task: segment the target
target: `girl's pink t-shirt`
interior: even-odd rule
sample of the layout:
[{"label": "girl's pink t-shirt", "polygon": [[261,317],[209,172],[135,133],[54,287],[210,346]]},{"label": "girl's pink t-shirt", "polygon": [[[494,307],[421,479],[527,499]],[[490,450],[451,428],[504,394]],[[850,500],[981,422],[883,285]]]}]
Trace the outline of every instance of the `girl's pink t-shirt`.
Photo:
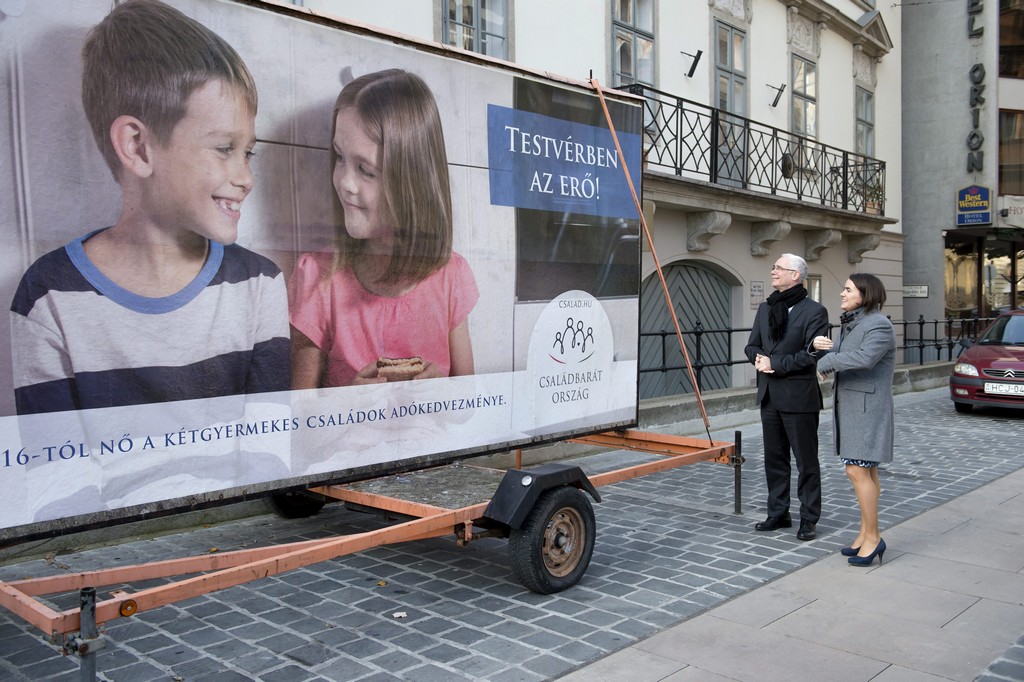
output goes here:
[{"label": "girl's pink t-shirt", "polygon": [[365,290],[350,269],[338,271],[325,281],[324,276],[330,270],[333,254],[318,252],[301,255],[289,283],[290,323],[327,354],[326,386],[348,386],[360,370],[380,356],[394,358],[418,356],[437,365],[443,376],[448,376],[450,369],[449,333],[467,318],[479,298],[479,291],[472,272],[466,260],[454,251],[446,265],[417,284],[410,292],[395,298],[378,296]]}]

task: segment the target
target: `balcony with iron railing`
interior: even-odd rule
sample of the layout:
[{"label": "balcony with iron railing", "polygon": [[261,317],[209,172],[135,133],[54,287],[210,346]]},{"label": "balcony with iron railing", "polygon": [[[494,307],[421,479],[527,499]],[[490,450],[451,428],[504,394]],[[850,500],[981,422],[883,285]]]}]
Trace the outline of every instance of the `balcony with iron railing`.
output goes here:
[{"label": "balcony with iron railing", "polygon": [[644,98],[644,132],[645,170],[699,180],[726,187],[733,187],[818,205],[872,215],[885,216],[885,162],[830,145],[639,84],[633,84],[622,88]]}]

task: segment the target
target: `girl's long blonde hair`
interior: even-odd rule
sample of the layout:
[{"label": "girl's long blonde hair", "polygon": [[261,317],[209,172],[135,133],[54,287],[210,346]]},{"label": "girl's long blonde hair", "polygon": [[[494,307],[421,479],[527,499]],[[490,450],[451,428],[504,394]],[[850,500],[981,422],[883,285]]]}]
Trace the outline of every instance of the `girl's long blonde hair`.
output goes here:
[{"label": "girl's long blonde hair", "polygon": [[[389,69],[364,75],[347,84],[340,93],[332,113],[331,169],[337,161],[333,143],[339,110],[354,109],[363,124],[365,133],[382,147],[381,184],[388,215],[392,222],[394,239],[389,265],[380,282],[389,284],[419,282],[448,263],[452,250],[452,211],[450,182],[441,120],[434,97],[426,84],[420,77],[400,69]],[[335,191],[336,250],[332,271],[351,267],[362,251],[363,241],[348,236],[340,203]]]}]

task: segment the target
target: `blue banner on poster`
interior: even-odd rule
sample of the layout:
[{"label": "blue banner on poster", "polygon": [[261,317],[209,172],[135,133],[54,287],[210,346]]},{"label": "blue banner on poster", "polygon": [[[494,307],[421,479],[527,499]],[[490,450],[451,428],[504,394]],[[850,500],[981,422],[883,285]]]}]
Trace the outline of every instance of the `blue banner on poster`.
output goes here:
[{"label": "blue banner on poster", "polygon": [[[620,218],[637,218],[637,211],[610,132],[606,129],[495,105],[488,105],[488,153],[491,203],[497,205]],[[640,176],[640,135],[618,132],[619,141],[634,183],[638,183]]]},{"label": "blue banner on poster", "polygon": [[975,186],[971,186],[960,190],[957,197],[957,211],[956,222],[957,226],[970,225],[987,225],[992,223],[990,188]]}]

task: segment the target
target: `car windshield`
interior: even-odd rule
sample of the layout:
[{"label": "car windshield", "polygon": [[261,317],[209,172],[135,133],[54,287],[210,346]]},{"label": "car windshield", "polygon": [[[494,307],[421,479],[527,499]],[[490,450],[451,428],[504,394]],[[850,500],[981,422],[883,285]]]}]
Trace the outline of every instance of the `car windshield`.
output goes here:
[{"label": "car windshield", "polygon": [[999,317],[979,339],[979,344],[994,345],[1024,345],[1024,315],[1005,315]]}]

